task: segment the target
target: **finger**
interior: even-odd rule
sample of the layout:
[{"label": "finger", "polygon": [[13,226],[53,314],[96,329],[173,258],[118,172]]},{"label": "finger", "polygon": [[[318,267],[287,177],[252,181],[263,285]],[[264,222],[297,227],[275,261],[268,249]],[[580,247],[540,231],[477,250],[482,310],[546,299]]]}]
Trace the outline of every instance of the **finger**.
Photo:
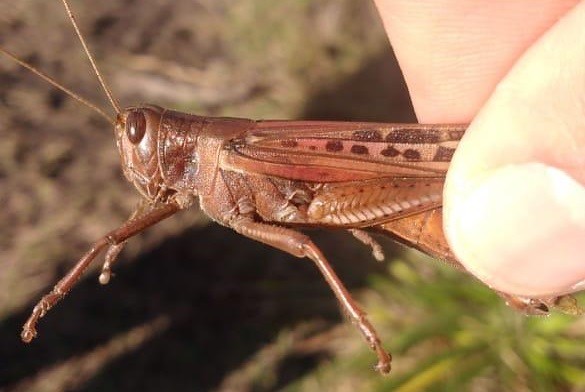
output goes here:
[{"label": "finger", "polygon": [[455,253],[469,270],[496,289],[513,294],[536,296],[565,293],[582,288],[585,277],[585,31],[585,2],[581,2],[561,19],[528,50],[500,83],[467,132],[455,155],[448,175],[445,192],[445,222],[446,232]]},{"label": "finger", "polygon": [[577,0],[426,0],[375,0],[385,27],[404,74],[419,121],[424,122],[469,122],[485,102],[497,84],[523,52],[561,16],[576,4]]}]

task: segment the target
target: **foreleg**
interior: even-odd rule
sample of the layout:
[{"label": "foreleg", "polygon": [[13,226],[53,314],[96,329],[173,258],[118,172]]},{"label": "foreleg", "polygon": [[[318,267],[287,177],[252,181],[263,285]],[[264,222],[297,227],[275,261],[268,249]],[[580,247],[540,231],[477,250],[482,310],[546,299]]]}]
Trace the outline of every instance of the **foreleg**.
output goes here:
[{"label": "foreleg", "polygon": [[86,269],[102,250],[108,246],[115,247],[119,245],[129,238],[141,232],[147,228],[172,215],[180,209],[179,205],[174,203],[170,203],[157,206],[145,214],[137,218],[128,220],[118,228],[105,235],[93,243],[89,251],[85,253],[77,263],[54,287],[51,292],[42,297],[33,310],[32,313],[24,325],[21,337],[24,342],[29,343],[37,335],[36,326],[37,322],[41,318],[72,289]]}]

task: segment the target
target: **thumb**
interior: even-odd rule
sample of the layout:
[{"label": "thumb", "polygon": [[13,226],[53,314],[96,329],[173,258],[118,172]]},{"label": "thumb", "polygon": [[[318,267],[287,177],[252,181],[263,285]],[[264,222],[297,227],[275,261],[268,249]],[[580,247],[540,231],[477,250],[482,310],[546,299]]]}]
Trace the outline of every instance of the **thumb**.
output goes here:
[{"label": "thumb", "polygon": [[585,288],[585,28],[585,2],[580,2],[530,48],[501,82],[469,128],[454,157],[445,186],[445,224],[446,234],[455,253],[468,270],[495,289],[509,293],[536,297],[566,293]]}]

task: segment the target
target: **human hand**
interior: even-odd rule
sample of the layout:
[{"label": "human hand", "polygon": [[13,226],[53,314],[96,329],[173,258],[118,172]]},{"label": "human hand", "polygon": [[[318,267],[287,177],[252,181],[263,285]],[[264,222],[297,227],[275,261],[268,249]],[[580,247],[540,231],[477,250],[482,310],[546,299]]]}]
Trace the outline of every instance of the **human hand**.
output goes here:
[{"label": "human hand", "polygon": [[454,252],[467,269],[494,289],[513,294],[538,297],[565,293],[585,289],[585,3],[574,0],[479,0],[467,1],[445,0],[375,0],[408,85],[419,121],[425,123],[472,122],[457,150],[447,177],[444,195],[445,231]]}]

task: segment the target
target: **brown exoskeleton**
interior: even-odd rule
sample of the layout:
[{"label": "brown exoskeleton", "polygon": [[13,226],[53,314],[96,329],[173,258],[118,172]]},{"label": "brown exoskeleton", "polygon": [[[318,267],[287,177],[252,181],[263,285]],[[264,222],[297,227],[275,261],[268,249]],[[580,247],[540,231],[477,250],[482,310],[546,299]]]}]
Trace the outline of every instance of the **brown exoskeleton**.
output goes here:
[{"label": "brown exoskeleton", "polygon": [[[344,228],[351,231],[357,239],[372,247],[375,257],[382,258],[380,247],[364,229],[382,232],[460,268],[445,239],[442,227],[442,188],[451,158],[465,130],[465,125],[439,125],[287,121],[256,121],[247,119],[201,117],[148,105],[121,110],[104,83],[80,34],[67,2],[62,1],[117,115],[114,121],[116,139],[125,176],[143,196],[144,202],[123,225],[97,240],[65,277],[36,305],[22,332],[22,339],[29,343],[36,335],[36,324],[41,317],[71,290],[86,268],[103,251],[107,252],[99,282],[106,284],[110,278],[112,265],[128,239],[180,210],[187,208],[198,200],[202,210],[214,220],[246,236],[299,257],[307,257],[315,263],[334,292],[344,312],[358,328],[378,357],[377,369],[384,374],[390,370],[390,357],[383,348],[375,330],[315,244],[298,228],[308,226]],[[572,313],[578,309],[570,297],[526,298],[500,293],[509,304],[529,314],[545,314],[552,305]],[[69,94],[73,94],[31,67],[15,59]],[[91,104],[85,103],[109,119],[108,115]]]}]

